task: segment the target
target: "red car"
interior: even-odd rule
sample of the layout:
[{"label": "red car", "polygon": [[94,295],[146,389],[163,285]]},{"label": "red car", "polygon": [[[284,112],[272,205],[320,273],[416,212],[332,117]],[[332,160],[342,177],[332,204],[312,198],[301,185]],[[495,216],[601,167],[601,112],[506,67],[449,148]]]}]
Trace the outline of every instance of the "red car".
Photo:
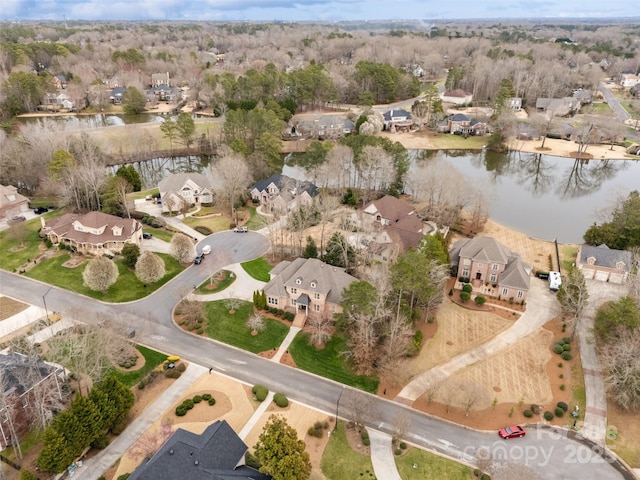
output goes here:
[{"label": "red car", "polygon": [[525,436],[526,433],[523,427],[517,426],[509,426],[499,430],[499,436],[504,439],[516,438]]}]

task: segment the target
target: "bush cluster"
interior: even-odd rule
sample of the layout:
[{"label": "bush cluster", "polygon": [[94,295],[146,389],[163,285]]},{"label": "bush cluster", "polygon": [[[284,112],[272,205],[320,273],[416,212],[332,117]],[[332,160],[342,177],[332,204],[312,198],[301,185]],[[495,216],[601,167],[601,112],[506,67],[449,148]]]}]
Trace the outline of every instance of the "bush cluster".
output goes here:
[{"label": "bush cluster", "polygon": [[329,425],[330,424],[326,421],[324,422],[316,421],[313,426],[308,429],[308,435],[313,436],[318,438],[322,438],[323,435],[323,431],[328,429]]},{"label": "bush cluster", "polygon": [[273,402],[277,404],[276,405],[281,408],[287,407],[288,405],[288,400],[284,393],[280,393],[279,392],[274,394]]},{"label": "bush cluster", "polygon": [[526,408],[523,412],[523,414],[526,418],[530,418],[533,417],[533,412],[531,410],[527,409]]},{"label": "bush cluster", "polygon": [[153,370],[150,372],[138,382],[138,387],[140,390],[144,389],[147,385],[152,384],[154,380],[160,373],[160,372],[156,370]]},{"label": "bush cluster", "polygon": [[543,415],[544,419],[548,421],[551,421],[554,417],[553,413],[549,411],[545,411]]},{"label": "bush cluster", "polygon": [[215,233],[208,227],[203,225],[199,225],[194,227],[194,229],[200,233],[207,236],[213,234],[211,233]]},{"label": "bush cluster", "polygon": [[565,412],[562,408],[558,407],[556,407],[554,411],[556,417],[557,416],[559,418],[563,417],[563,416]]},{"label": "bush cluster", "polygon": [[536,404],[531,404],[530,409],[534,414],[539,414],[540,412],[540,406]]},{"label": "bush cluster", "polygon": [[470,282],[470,278],[468,277],[462,277],[462,276],[458,278],[459,282],[466,284],[468,284]]},{"label": "bush cluster", "polygon": [[211,405],[215,405],[215,400],[211,394],[206,393],[201,395],[196,395],[192,398],[185,399],[178,407],[177,405],[175,412],[176,416],[184,416],[189,410],[193,409],[195,405],[203,401],[207,401]]},{"label": "bush cluster", "polygon": [[268,306],[266,306],[263,310],[276,316],[288,321],[293,321],[295,317],[295,314],[291,312],[285,311],[284,310]]},{"label": "bush cluster", "polygon": [[460,293],[460,297],[463,302],[467,302],[470,298],[471,297],[470,293],[464,291]]},{"label": "bush cluster", "polygon": [[142,223],[146,224],[152,227],[153,228],[162,228],[166,226],[166,222],[163,218],[157,217],[150,215],[145,215],[142,219]]},{"label": "bush cluster", "polygon": [[137,356],[135,355],[130,355],[123,358],[122,358],[118,361],[118,365],[122,368],[128,369],[136,365],[137,361]]},{"label": "bush cluster", "polygon": [[182,373],[175,368],[173,369],[168,369],[164,371],[164,374],[166,378],[176,379],[180,377]]},{"label": "bush cluster", "polygon": [[473,290],[473,288],[471,284],[467,283],[464,286],[463,284],[462,291],[464,292],[471,293]]},{"label": "bush cluster", "polygon": [[568,404],[562,401],[561,401],[557,403],[557,407],[562,409],[565,412],[569,411],[568,410]]},{"label": "bush cluster", "polygon": [[266,398],[269,392],[268,388],[264,386],[257,384],[253,386],[252,391],[254,394],[256,399],[260,402],[264,401]]},{"label": "bush cluster", "polygon": [[[553,352],[560,355],[563,360],[567,361],[571,360],[572,356],[570,352],[571,348],[570,343],[570,339],[567,337],[563,337],[554,344],[553,348]],[[560,362],[558,365],[561,366]]]}]

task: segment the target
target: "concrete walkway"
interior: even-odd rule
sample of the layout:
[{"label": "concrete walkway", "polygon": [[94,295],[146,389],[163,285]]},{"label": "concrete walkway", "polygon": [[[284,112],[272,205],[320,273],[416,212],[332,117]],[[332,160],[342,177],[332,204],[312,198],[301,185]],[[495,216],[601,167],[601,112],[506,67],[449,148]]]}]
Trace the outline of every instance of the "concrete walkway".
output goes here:
[{"label": "concrete walkway", "polygon": [[271,404],[274,396],[274,392],[270,391],[265,399],[254,412],[250,419],[247,422],[242,429],[237,435],[244,441],[254,427]]},{"label": "concrete walkway", "polygon": [[248,274],[242,267],[240,263],[237,263],[223,267],[223,269],[231,271],[236,277],[235,281],[224,290],[211,294],[190,294],[189,298],[195,300],[205,302],[231,298],[236,298],[252,302],[253,300],[253,292],[259,290],[263,289],[266,283],[255,279]]},{"label": "concrete walkway", "polygon": [[368,428],[367,429],[370,441],[370,454],[376,478],[387,480],[402,480],[397,470],[392,444],[392,438],[390,435]]},{"label": "concrete walkway", "polygon": [[150,405],[128,426],[126,430],[113,440],[108,447],[93,457],[83,462],[83,466],[76,470],[74,477],[80,480],[96,480],[113,465],[162,414],[187,391],[196,379],[208,371],[205,367],[191,363],[183,374]]},{"label": "concrete walkway", "polygon": [[292,341],[301,329],[302,328],[291,326],[287,335],[281,344],[278,350],[275,355],[270,359],[275,362],[279,362],[284,354],[288,349]]},{"label": "concrete walkway", "polygon": [[437,366],[419,375],[403,388],[396,398],[396,400],[406,404],[412,403],[428,390],[429,386],[445,380],[457,372],[468,366],[490,357],[520,340],[541,327],[560,312],[560,307],[553,294],[549,291],[545,282],[541,282],[532,278],[531,286],[528,297],[526,310],[512,327],[485,343],[458,355],[447,362]]}]

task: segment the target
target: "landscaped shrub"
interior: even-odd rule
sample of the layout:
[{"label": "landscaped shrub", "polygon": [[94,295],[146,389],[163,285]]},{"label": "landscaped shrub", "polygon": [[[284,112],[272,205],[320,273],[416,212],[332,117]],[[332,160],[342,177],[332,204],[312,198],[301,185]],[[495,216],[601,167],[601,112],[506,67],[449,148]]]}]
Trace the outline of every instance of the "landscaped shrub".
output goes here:
[{"label": "landscaped shrub", "polygon": [[571,348],[570,344],[564,344],[563,346],[563,350],[568,352],[569,350],[570,352]]},{"label": "landscaped shrub", "polygon": [[212,398],[211,394],[207,393],[206,393],[202,395],[202,399],[206,401],[207,401]]},{"label": "landscaped shrub", "polygon": [[111,433],[115,435],[118,435],[122,433],[125,429],[127,425],[126,418],[126,417],[118,420],[111,429]]},{"label": "landscaped shrub", "polygon": [[278,393],[280,392],[274,394],[274,398],[273,400],[276,405],[281,408],[287,407],[288,405],[288,400],[286,396],[282,393]]},{"label": "landscaped shrub", "polygon": [[568,409],[568,404],[562,401],[561,401],[557,403],[557,407],[561,408],[566,412]]},{"label": "landscaped shrub", "polygon": [[463,285],[462,290],[464,292],[471,293],[473,289],[472,285],[467,283],[468,284]]},{"label": "landscaped shrub", "polygon": [[295,315],[291,312],[284,312],[284,319],[288,321],[293,321],[295,317]]},{"label": "landscaped shrub", "polygon": [[523,415],[527,418],[531,418],[533,416],[533,412],[530,410],[528,409],[526,409],[523,411]]},{"label": "landscaped shrub", "polygon": [[476,468],[473,472],[474,476],[476,476],[476,477],[480,476],[481,472],[480,470]]},{"label": "landscaped shrub", "polygon": [[474,300],[476,304],[480,306],[484,304],[486,302],[486,298],[482,296],[476,296]]},{"label": "landscaped shrub", "polygon": [[548,421],[551,421],[554,417],[553,413],[549,411],[545,411],[543,415],[544,419]]},{"label": "landscaped shrub", "polygon": [[556,417],[557,416],[559,418],[563,417],[563,416],[565,412],[562,408],[558,407],[556,407],[554,411]]},{"label": "landscaped shrub", "polygon": [[562,362],[558,362],[557,366],[560,368],[564,367],[563,366],[563,363]]},{"label": "landscaped shrub", "polygon": [[130,473],[126,473],[117,477],[117,480],[127,480],[131,474]]},{"label": "landscaped shrub", "polygon": [[193,397],[193,402],[196,404],[200,403],[202,401],[203,397],[199,395],[197,395]]},{"label": "landscaped shrub", "polygon": [[316,421],[313,426],[309,428],[308,433],[310,436],[314,436],[318,438],[322,438],[323,435],[324,425],[322,422]]},{"label": "landscaped shrub", "polygon": [[212,234],[213,232],[209,227],[202,225],[199,225],[194,227],[194,229],[200,233],[207,236]]},{"label": "landscaped shrub", "polygon": [[194,408],[195,403],[194,403],[193,399],[186,399],[182,402],[182,406],[183,406],[188,410],[190,410]]},{"label": "landscaped shrub", "polygon": [[20,472],[19,479],[20,480],[38,480],[38,477],[29,471],[23,468]]},{"label": "landscaped shrub", "polygon": [[471,297],[469,293],[464,291],[460,293],[460,297],[463,302],[467,302],[470,298]]},{"label": "landscaped shrub", "polygon": [[408,445],[404,442],[401,442],[399,445],[399,446],[402,450],[406,450],[407,446]]},{"label": "landscaped shrub", "polygon": [[264,401],[266,398],[268,394],[269,390],[265,387],[261,385],[255,385],[252,389],[252,391],[255,395],[256,400],[260,402]]},{"label": "landscaped shrub", "polygon": [[164,371],[164,374],[166,378],[176,379],[180,377],[182,373],[175,369],[169,369]]},{"label": "landscaped shrub", "polygon": [[564,351],[563,353],[562,351],[561,357],[563,360],[568,361],[572,359],[572,356],[570,352],[566,351]]},{"label": "landscaped shrub", "polygon": [[402,454],[402,450],[398,448],[398,450],[397,448],[394,452],[396,456],[400,456]]},{"label": "landscaped shrub", "polygon": [[564,384],[561,384],[559,387],[560,390],[563,391],[564,391],[566,387],[565,386]]},{"label": "landscaped shrub", "polygon": [[539,414],[540,412],[540,406],[536,404],[531,404],[530,409],[534,414]]},{"label": "landscaped shrub", "polygon": [[370,441],[369,437],[367,437],[362,440],[364,446],[368,446],[370,445]]},{"label": "landscaped shrub", "polygon": [[553,348],[553,352],[557,354],[562,354],[564,350],[562,345],[558,344],[555,344]]},{"label": "landscaped shrub", "polygon": [[152,217],[152,220],[150,220],[149,225],[154,228],[162,228],[166,226],[167,225],[166,221],[162,218],[158,217]]},{"label": "landscaped shrub", "polygon": [[215,405],[216,401],[215,398],[212,397],[207,400],[209,405],[211,406]]},{"label": "landscaped shrub", "polygon": [[105,448],[109,445],[109,441],[107,436],[103,434],[101,435],[100,435],[91,443],[91,447],[98,450],[101,450]]},{"label": "landscaped shrub", "polygon": [[186,366],[183,362],[179,362],[175,367],[176,370],[182,373],[183,372],[186,370]]},{"label": "landscaped shrub", "polygon": [[362,440],[368,439],[369,437],[368,432],[365,430],[363,430],[360,435]]},{"label": "landscaped shrub", "polygon": [[481,476],[481,480],[491,480],[491,479],[490,475],[486,474],[484,474]]}]

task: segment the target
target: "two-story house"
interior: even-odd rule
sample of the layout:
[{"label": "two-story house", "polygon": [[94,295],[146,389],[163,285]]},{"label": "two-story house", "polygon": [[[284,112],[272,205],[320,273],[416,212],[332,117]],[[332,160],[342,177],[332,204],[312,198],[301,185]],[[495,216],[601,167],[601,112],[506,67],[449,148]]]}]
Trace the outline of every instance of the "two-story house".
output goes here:
[{"label": "two-story house", "polygon": [[41,216],[42,228],[42,233],[48,237],[52,244],[57,245],[61,243],[74,248],[78,252],[95,254],[116,253],[120,252],[126,243],[140,244],[142,237],[142,224],[137,220],[129,218],[123,218],[95,211],[83,214],[68,213],[45,222]]},{"label": "two-story house", "polygon": [[607,245],[602,244],[598,246],[582,245],[577,253],[576,264],[577,268],[581,270],[586,279],[593,279],[606,282],[621,284],[628,278],[633,262],[633,256],[631,252],[607,248]]},{"label": "two-story house", "polygon": [[319,194],[318,188],[312,183],[308,181],[302,181],[280,174],[275,174],[270,177],[256,182],[249,192],[252,199],[265,207],[268,211],[281,213],[305,205],[309,205],[313,202],[313,198]]},{"label": "two-story house", "polygon": [[302,314],[304,319],[310,316],[329,315],[342,311],[340,304],[343,290],[358,279],[346,273],[344,268],[331,266],[317,259],[309,259],[299,258],[293,261],[284,261],[280,263],[270,271],[271,278],[264,288],[268,306]]},{"label": "two-story house", "polygon": [[530,285],[530,280],[532,267],[522,261],[521,257],[496,240],[490,237],[480,236],[470,239],[462,239],[457,241],[450,250],[450,255],[452,266],[457,272],[458,277],[468,278],[471,284],[476,288],[491,286],[494,295],[502,299],[512,299],[518,303],[526,301]]},{"label": "two-story house", "polygon": [[407,131],[411,129],[413,122],[411,113],[403,109],[391,109],[383,114],[383,126],[384,130],[399,131]]},{"label": "two-story house", "polygon": [[184,208],[193,205],[208,204],[213,202],[213,190],[209,181],[204,175],[194,172],[172,174],[165,178],[158,184],[163,212],[179,212]]},{"label": "two-story house", "polygon": [[28,210],[29,199],[20,194],[15,186],[9,185],[8,186],[0,185],[0,219],[9,219]]},{"label": "two-story house", "polygon": [[439,95],[442,102],[447,103],[458,105],[463,105],[471,103],[473,99],[473,95],[470,93],[468,93],[461,89],[452,90],[443,92]]}]

